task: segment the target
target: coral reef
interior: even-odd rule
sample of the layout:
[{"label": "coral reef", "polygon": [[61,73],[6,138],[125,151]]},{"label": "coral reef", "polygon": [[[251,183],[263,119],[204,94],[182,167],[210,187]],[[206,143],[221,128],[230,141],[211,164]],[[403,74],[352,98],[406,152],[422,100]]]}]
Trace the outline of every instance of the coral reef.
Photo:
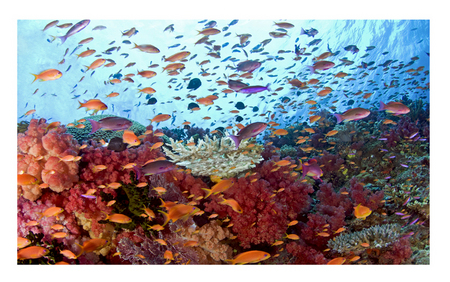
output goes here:
[{"label": "coral reef", "polygon": [[[373,249],[379,249],[387,247],[392,244],[400,238],[401,234],[401,226],[397,224],[386,224],[380,226],[378,225],[356,232],[344,234],[336,237],[328,242],[328,246],[335,251],[343,254],[351,252],[357,253],[362,252],[368,248]],[[360,245],[367,242],[368,246]]]},{"label": "coral reef", "polygon": [[[86,119],[91,119],[97,121],[104,118],[109,117],[117,117],[114,115],[95,115],[91,116],[88,116],[78,120],[85,120],[81,122],[75,121],[73,122],[74,126],[72,127],[67,127],[67,133],[72,134],[74,139],[78,140],[80,143],[85,140],[103,140],[107,141],[115,137],[119,137],[122,138],[123,130],[118,131],[104,130],[99,130],[90,135],[92,128],[91,123]],[[145,126],[135,121],[131,120],[132,126],[128,129],[135,133],[137,137],[141,135],[146,131]],[[84,128],[76,128],[76,126],[80,124],[84,124]]]},{"label": "coral reef", "polygon": [[251,144],[249,140],[243,140],[236,151],[234,142],[229,138],[218,138],[215,136],[211,140],[206,134],[205,139],[199,139],[198,144],[193,146],[194,138],[190,137],[188,145],[176,142],[170,138],[170,144],[165,144],[171,147],[171,150],[163,146],[164,153],[169,157],[178,165],[183,166],[191,170],[192,174],[196,176],[206,176],[215,175],[226,178],[235,176],[239,173],[253,167],[263,159],[261,156],[262,146],[259,145],[249,146]]},{"label": "coral reef", "polygon": [[79,151],[77,141],[72,139],[72,135],[65,133],[67,129],[62,126],[58,126],[47,131],[48,124],[45,119],[32,119],[26,133],[18,133],[18,159],[17,168],[18,172],[26,173],[35,176],[40,182],[36,184],[24,185],[18,185],[18,192],[20,197],[21,193],[25,198],[33,201],[39,198],[42,193],[42,186],[40,186],[41,182],[48,184],[48,188],[54,191],[59,192],[69,189],[79,180],[78,171],[78,163],[75,161],[62,161],[61,158],[68,155],[77,156]]}]

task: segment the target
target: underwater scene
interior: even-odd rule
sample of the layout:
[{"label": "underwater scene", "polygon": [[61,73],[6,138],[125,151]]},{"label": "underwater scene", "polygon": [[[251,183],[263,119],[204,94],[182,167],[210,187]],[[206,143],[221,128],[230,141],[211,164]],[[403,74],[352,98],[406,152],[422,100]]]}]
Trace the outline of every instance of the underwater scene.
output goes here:
[{"label": "underwater scene", "polygon": [[17,109],[17,264],[55,264],[212,265],[219,264],[300,265],[310,264],[347,265],[430,265],[430,20],[395,20],[201,19],[171,20],[119,20],[79,19],[17,20]]}]

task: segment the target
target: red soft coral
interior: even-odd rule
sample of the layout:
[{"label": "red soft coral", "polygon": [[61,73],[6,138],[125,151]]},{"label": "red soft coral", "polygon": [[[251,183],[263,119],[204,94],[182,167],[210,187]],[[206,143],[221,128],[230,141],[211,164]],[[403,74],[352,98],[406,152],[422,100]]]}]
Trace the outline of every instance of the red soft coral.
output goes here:
[{"label": "red soft coral", "polygon": [[310,247],[300,243],[301,242],[291,242],[286,245],[286,248],[287,252],[288,252],[294,256],[295,260],[292,264],[325,264],[328,262],[327,260],[322,253]]},{"label": "red soft coral", "polygon": [[236,200],[244,211],[241,213],[234,212],[231,207],[218,203],[222,200],[219,195],[214,195],[210,196],[211,200],[205,203],[205,211],[218,213],[220,217],[224,217],[228,215],[231,217],[232,230],[236,233],[242,247],[249,248],[253,245],[264,244],[272,244],[274,241],[282,238],[287,229],[289,221],[296,219],[299,213],[307,211],[310,206],[311,200],[308,194],[314,191],[311,185],[296,181],[298,176],[292,174],[292,168],[287,166],[276,169],[277,167],[273,161],[266,161],[257,168],[257,173],[249,177],[242,177],[236,180],[235,184],[223,193],[223,198]]}]

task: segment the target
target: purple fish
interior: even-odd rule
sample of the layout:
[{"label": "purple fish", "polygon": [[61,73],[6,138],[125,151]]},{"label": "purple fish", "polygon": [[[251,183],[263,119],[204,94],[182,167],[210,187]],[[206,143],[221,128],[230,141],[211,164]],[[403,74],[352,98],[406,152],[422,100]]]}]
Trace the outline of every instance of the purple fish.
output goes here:
[{"label": "purple fish", "polygon": [[388,139],[386,138],[379,138],[378,140],[382,141],[386,141]]},{"label": "purple fish", "polygon": [[161,160],[157,161],[151,162],[145,165],[138,169],[135,165],[133,168],[136,174],[136,179],[140,178],[142,174],[147,175],[159,174],[173,170],[177,167],[176,166],[175,164],[167,160]]},{"label": "purple fish", "polygon": [[132,126],[132,122],[129,120],[124,118],[118,117],[107,117],[97,121],[90,119],[86,119],[91,123],[92,129],[90,133],[91,134],[92,134],[98,130],[100,129],[111,130],[115,131],[128,129]]},{"label": "purple fish", "polygon": [[67,38],[79,32],[87,26],[90,22],[90,20],[82,20],[70,28],[68,32],[64,36],[60,36],[56,37],[57,36],[51,36],[55,38],[54,39],[58,38],[62,40],[61,44],[63,44],[66,40]]},{"label": "purple fish", "polygon": [[252,94],[260,92],[267,90],[267,91],[271,91],[269,87],[270,85],[271,84],[267,84],[267,86],[249,86],[241,88],[238,92],[246,94]]},{"label": "purple fish", "polygon": [[92,199],[96,199],[96,196],[90,195],[88,195],[82,194],[81,197]]},{"label": "purple fish", "polygon": [[236,150],[237,150],[239,146],[241,141],[249,138],[257,136],[257,135],[265,130],[268,125],[267,123],[261,122],[256,122],[248,125],[240,130],[237,135],[231,135],[229,136],[234,142],[236,146]]},{"label": "purple fish", "polygon": [[399,212],[394,213],[397,215],[401,215],[402,216],[406,214]]},{"label": "purple fish", "polygon": [[400,163],[401,166],[407,168],[408,166],[409,165],[401,164]]},{"label": "purple fish", "polygon": [[406,219],[412,216],[410,215],[406,215],[400,218],[402,219]]},{"label": "purple fish", "polygon": [[412,225],[416,223],[419,219],[420,218],[416,218],[416,219],[412,221],[409,225]]},{"label": "purple fish", "polygon": [[316,180],[318,179],[319,180],[322,182],[323,182],[320,178],[323,174],[323,172],[318,164],[316,159],[310,159],[308,162],[304,163],[302,163],[302,171],[303,175],[302,176],[302,180],[305,176],[309,176]]}]

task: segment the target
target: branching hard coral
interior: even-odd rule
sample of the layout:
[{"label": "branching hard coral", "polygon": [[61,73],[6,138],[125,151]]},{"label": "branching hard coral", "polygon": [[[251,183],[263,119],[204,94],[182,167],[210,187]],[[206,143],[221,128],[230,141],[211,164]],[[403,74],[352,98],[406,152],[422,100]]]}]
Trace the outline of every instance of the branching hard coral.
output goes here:
[{"label": "branching hard coral", "polygon": [[[387,247],[392,244],[400,238],[402,234],[401,231],[401,226],[398,224],[386,224],[384,225],[378,225],[356,232],[344,234],[336,237],[332,240],[328,240],[328,246],[332,249],[342,254],[347,254],[351,252],[361,252],[369,248],[374,249],[381,249]],[[370,245],[365,247],[360,244],[366,243]]]},{"label": "branching hard coral", "polygon": [[[205,139],[199,139],[198,144],[188,146],[182,143],[178,143],[171,139],[170,144],[171,150],[165,147],[163,149],[167,156],[171,158],[176,164],[190,169],[192,174],[196,176],[207,176],[216,175],[220,177],[227,178],[234,176],[241,172],[253,167],[264,159],[261,157],[262,145],[256,145],[251,148],[247,146],[251,144],[249,140],[243,140],[236,151],[235,145],[231,138],[226,137],[218,139],[215,135],[211,140],[206,134]],[[192,136],[188,143],[193,143],[194,140]]]}]

